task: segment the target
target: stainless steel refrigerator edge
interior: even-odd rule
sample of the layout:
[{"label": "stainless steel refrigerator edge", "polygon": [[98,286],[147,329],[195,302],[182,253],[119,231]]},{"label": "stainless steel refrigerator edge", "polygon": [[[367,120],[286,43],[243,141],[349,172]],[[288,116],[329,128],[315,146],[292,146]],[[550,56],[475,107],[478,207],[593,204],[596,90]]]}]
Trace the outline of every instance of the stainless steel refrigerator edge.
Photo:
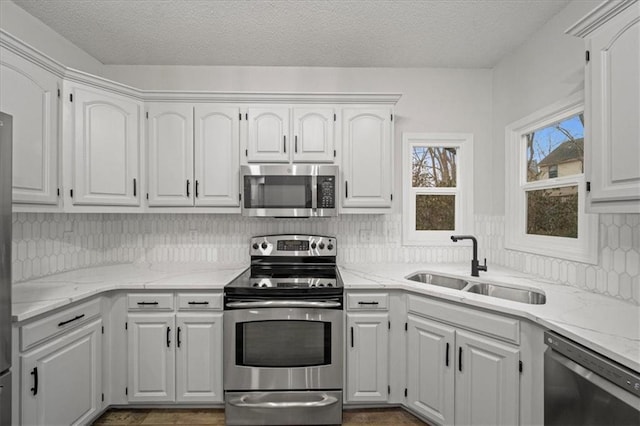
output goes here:
[{"label": "stainless steel refrigerator edge", "polygon": [[11,340],[11,231],[12,221],[11,217],[12,187],[12,117],[0,111],[0,425],[11,425],[11,419]]}]

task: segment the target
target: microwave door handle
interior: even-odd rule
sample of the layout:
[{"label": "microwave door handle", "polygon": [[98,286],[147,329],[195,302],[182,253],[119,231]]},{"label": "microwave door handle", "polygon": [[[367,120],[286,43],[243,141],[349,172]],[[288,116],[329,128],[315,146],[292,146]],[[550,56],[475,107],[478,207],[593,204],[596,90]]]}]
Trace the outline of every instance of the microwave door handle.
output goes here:
[{"label": "microwave door handle", "polygon": [[317,175],[312,175],[311,178],[311,189],[312,195],[311,193],[312,199],[312,209],[315,211],[317,208],[317,190],[318,190],[317,186],[318,178],[317,180]]}]

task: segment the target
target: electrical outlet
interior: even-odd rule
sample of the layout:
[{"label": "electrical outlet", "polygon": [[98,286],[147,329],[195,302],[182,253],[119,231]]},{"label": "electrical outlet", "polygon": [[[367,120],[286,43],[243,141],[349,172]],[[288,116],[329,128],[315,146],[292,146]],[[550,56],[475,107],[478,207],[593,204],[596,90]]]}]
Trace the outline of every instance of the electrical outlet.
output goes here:
[{"label": "electrical outlet", "polygon": [[372,239],[372,230],[368,229],[361,229],[359,235],[360,244],[361,243],[371,243]]}]

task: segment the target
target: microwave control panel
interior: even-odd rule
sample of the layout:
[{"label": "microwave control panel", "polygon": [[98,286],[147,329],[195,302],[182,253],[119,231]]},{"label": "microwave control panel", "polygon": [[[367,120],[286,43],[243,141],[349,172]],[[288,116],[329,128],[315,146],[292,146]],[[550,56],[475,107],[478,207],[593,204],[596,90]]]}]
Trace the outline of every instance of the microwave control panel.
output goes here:
[{"label": "microwave control panel", "polygon": [[317,208],[322,209],[331,209],[335,208],[335,176],[317,176]]}]

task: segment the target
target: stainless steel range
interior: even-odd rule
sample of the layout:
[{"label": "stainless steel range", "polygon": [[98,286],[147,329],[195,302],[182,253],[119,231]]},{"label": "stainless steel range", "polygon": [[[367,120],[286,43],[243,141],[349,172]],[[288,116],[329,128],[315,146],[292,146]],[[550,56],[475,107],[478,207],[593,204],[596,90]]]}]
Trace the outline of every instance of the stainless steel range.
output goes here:
[{"label": "stainless steel range", "polygon": [[343,349],[343,287],[336,265],[337,242],[333,237],[305,235],[271,235],[252,238],[250,243],[251,267],[225,287],[224,337],[225,357],[224,361],[225,415],[228,425],[291,425],[340,424],[342,419]]}]

